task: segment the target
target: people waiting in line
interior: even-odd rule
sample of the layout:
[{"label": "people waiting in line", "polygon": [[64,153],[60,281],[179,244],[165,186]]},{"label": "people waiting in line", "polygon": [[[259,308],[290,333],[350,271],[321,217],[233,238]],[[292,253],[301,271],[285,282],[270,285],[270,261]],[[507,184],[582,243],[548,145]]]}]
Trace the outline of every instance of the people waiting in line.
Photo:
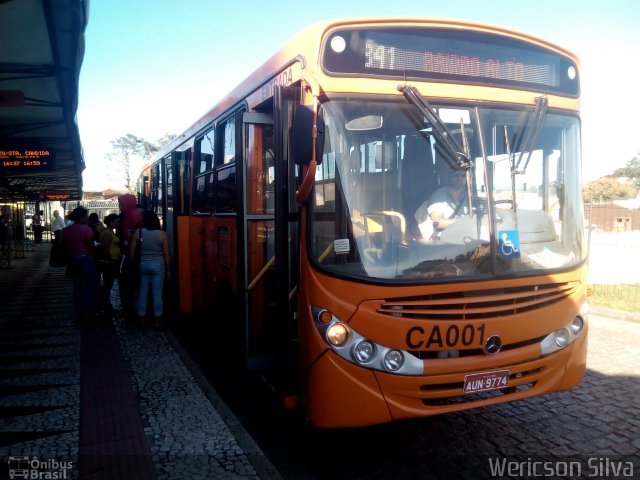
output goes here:
[{"label": "people waiting in line", "polygon": [[100,287],[98,296],[100,306],[107,315],[113,315],[115,311],[111,302],[111,291],[116,280],[119,276],[121,261],[120,239],[115,233],[118,227],[119,221],[119,215],[114,213],[104,217],[104,225],[107,227],[100,233],[99,242],[101,248],[104,256],[109,260],[103,271],[102,284]]},{"label": "people waiting in line", "polygon": [[88,211],[83,207],[79,206],[71,212],[70,217],[73,223],[64,229],[62,237],[69,256],[69,261],[67,271],[73,282],[73,292],[72,297],[74,309],[75,322],[80,323],[89,321],[95,313],[95,306],[97,286],[96,279],[96,267],[94,259],[91,253],[93,249],[93,233],[87,224],[88,220]]},{"label": "people waiting in line", "polygon": [[91,229],[93,233],[93,239],[95,243],[98,243],[100,234],[104,231],[105,227],[103,223],[101,222],[97,213],[94,212],[89,215],[87,223]]},{"label": "people waiting in line", "polygon": [[137,206],[136,197],[132,194],[125,194],[118,197],[118,201],[120,209],[119,227],[116,231],[116,235],[119,239],[123,258],[120,272],[119,285],[120,298],[123,311],[124,320],[128,322],[135,323],[137,316],[136,312],[135,299],[137,288],[137,276],[136,271],[131,262],[129,256],[129,248],[134,231],[142,226],[142,210]]},{"label": "people waiting in line", "polygon": [[42,236],[44,228],[43,223],[43,216],[44,212],[40,210],[35,213],[32,218],[32,225],[31,225],[34,235],[34,244],[41,244],[43,236]]},{"label": "people waiting in line", "polygon": [[[109,265],[109,257],[100,246],[99,239],[101,234],[105,229],[105,225],[101,222],[97,213],[93,212],[88,217],[87,223],[92,231],[93,247],[92,253],[96,266],[96,284],[99,290],[102,282],[102,278]],[[101,310],[102,306],[99,302],[100,298],[98,296],[98,306]]]},{"label": "people waiting in line", "polygon": [[159,218],[154,211],[144,210],[142,228],[135,230],[130,245],[129,257],[132,262],[136,261],[136,248],[137,242],[141,237],[139,258],[140,282],[137,303],[137,311],[140,327],[144,329],[147,312],[148,295],[150,289],[152,297],[153,313],[156,329],[162,329],[163,301],[163,290],[164,282],[170,279],[171,262],[169,248],[168,237],[165,231],[161,230]]},{"label": "people waiting in line", "polygon": [[5,220],[5,215],[0,215],[0,251],[3,251],[9,248],[9,244],[10,234],[9,226]]},{"label": "people waiting in line", "polygon": [[53,213],[53,219],[51,225],[51,230],[54,236],[54,240],[60,241],[62,234],[62,232],[66,225],[64,218],[60,215],[58,210],[53,210],[52,215]]}]

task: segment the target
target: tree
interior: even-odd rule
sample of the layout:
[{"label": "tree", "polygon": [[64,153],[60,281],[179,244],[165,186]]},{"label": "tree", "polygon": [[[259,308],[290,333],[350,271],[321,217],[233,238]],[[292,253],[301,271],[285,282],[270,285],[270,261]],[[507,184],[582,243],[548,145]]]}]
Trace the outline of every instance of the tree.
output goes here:
[{"label": "tree", "polygon": [[622,199],[631,198],[635,196],[635,188],[629,184],[622,184],[612,177],[604,177],[588,183],[583,189],[583,201],[588,203],[592,197],[594,202],[594,203]]},{"label": "tree", "polygon": [[174,134],[165,133],[164,135],[157,140],[156,141],[153,145],[159,150],[163,148],[167,145],[174,139],[178,136]]},{"label": "tree", "polygon": [[114,181],[120,183],[131,193],[135,192],[137,178],[143,163],[149,159],[154,153],[158,151],[177,136],[173,134],[166,134],[155,142],[150,142],[141,137],[128,133],[125,136],[119,137],[111,141],[112,151],[107,154],[105,158],[112,166],[111,172]]},{"label": "tree", "polygon": [[632,182],[636,189],[640,189],[640,156],[636,156],[629,160],[626,166],[621,168],[616,169],[613,173],[614,176],[622,176],[630,178]]}]

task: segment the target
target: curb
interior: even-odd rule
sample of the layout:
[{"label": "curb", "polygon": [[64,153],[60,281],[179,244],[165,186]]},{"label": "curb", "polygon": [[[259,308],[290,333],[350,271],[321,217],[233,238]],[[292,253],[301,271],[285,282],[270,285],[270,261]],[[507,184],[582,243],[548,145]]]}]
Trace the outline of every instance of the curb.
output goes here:
[{"label": "curb", "polygon": [[282,480],[282,476],[268,459],[257,444],[244,428],[241,423],[209,383],[205,376],[174,335],[168,330],[163,333],[170,344],[176,352],[182,361],[213,406],[228,426],[230,432],[235,438],[238,443],[255,469],[258,475],[261,480]]},{"label": "curb", "polygon": [[614,319],[627,321],[640,323],[640,312],[629,312],[605,307],[597,306],[592,304],[590,308],[590,312],[591,314],[610,318]]}]

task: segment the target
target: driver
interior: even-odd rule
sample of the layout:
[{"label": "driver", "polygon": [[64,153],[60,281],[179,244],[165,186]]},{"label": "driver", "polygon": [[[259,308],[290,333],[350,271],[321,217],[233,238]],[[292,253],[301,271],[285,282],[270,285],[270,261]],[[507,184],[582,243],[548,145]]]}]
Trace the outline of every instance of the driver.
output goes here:
[{"label": "driver", "polygon": [[435,190],[428,200],[423,203],[416,211],[415,216],[417,222],[424,240],[437,239],[443,230],[454,222],[462,215],[468,214],[468,206],[466,182],[466,173],[462,170],[455,170],[450,175],[448,184]]}]

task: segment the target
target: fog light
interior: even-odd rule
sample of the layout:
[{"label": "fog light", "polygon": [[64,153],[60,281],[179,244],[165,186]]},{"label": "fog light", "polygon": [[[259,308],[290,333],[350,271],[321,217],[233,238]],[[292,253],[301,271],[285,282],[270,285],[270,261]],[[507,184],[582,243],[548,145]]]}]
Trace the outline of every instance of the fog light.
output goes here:
[{"label": "fog light", "polygon": [[333,317],[331,313],[326,310],[324,310],[319,313],[318,318],[319,321],[324,324],[329,324],[333,319]]},{"label": "fog light", "polygon": [[355,345],[352,352],[352,355],[355,360],[360,363],[366,363],[370,361],[374,357],[375,353],[375,347],[373,343],[369,341],[365,340]]},{"label": "fog light", "polygon": [[384,357],[383,363],[385,368],[390,371],[396,371],[401,368],[404,362],[404,357],[401,351],[395,350],[389,350]]},{"label": "fog light", "polygon": [[570,336],[569,331],[565,328],[564,328],[555,332],[555,342],[558,347],[565,347],[569,342]]},{"label": "fog light", "polygon": [[574,336],[576,336],[580,334],[584,326],[584,321],[581,316],[576,316],[571,325],[571,330]]},{"label": "fog light", "polygon": [[590,301],[587,299],[586,298],[580,309],[579,315],[583,317],[583,318],[588,316],[590,312]]},{"label": "fog light", "polygon": [[328,342],[335,346],[340,346],[344,344],[348,338],[349,334],[347,327],[341,323],[335,323],[327,329],[326,337]]}]

